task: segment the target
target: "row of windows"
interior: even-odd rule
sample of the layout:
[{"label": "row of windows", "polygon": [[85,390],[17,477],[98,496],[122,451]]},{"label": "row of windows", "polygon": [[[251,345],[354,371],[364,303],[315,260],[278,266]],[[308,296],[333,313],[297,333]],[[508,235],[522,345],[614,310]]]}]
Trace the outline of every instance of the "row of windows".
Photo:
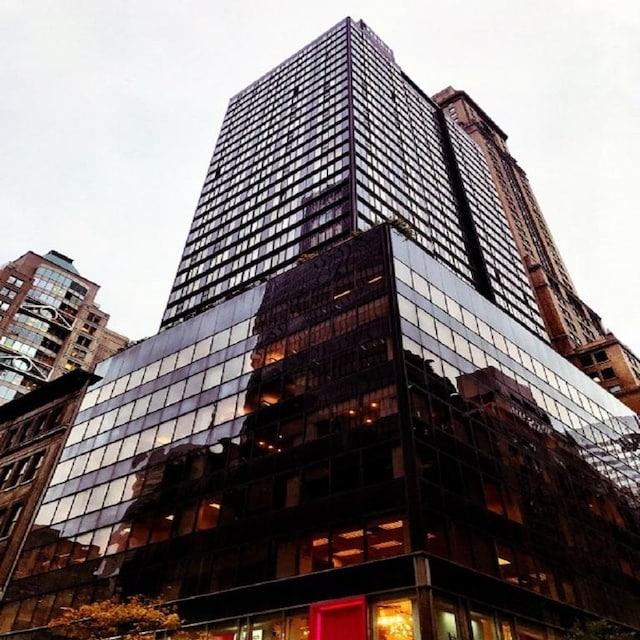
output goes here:
[{"label": "row of windows", "polygon": [[156,360],[117,379],[92,389],[83,398],[81,409],[93,406],[169,374],[208,356],[221,351],[246,339],[251,336],[251,320],[242,320],[207,337],[178,351],[169,354],[160,360]]},{"label": "row of windows", "polygon": [[[212,244],[201,249],[196,253],[191,253],[191,244],[187,245],[185,252],[186,256],[182,261],[175,282],[173,296],[179,295],[175,286],[203,273],[210,275],[210,282],[220,276],[211,275],[211,268],[221,264],[229,271],[234,270],[240,255],[243,264],[272,253],[277,247],[294,240],[305,231],[299,228],[307,222],[306,203],[314,186],[325,178],[334,182],[339,182],[348,161],[347,155],[339,159],[330,154],[323,160],[323,165],[316,168],[313,184],[307,179],[289,188],[285,188],[281,194],[284,200],[280,206],[264,211],[262,205],[248,217],[245,213],[225,224],[218,220],[208,229],[205,241]],[[183,272],[186,266],[191,267],[187,273]],[[198,240],[199,245],[206,244],[202,240]],[[297,189],[304,190],[297,194]]]},{"label": "row of windows", "polygon": [[403,263],[396,262],[396,276],[411,287],[415,292],[447,312],[447,314],[470,329],[510,358],[521,364],[529,371],[533,372],[542,380],[548,383],[565,397],[569,398],[581,406],[596,419],[606,423],[611,417],[607,410],[600,406],[592,399],[573,386],[566,380],[566,376],[558,375],[536,358],[495,329],[489,326],[479,317],[458,303],[432,283],[427,281],[416,271],[410,269]]},{"label": "row of windows", "polygon": [[[345,128],[342,123],[346,115],[346,95],[337,95],[337,103],[326,106],[325,111],[317,112],[306,122],[292,122],[289,116],[285,120],[287,129],[277,134],[271,130],[261,131],[259,137],[245,139],[242,148],[230,150],[239,166],[230,177],[219,177],[219,170],[215,173],[213,182],[205,183],[198,205],[198,214],[204,205],[210,208],[225,205],[238,195],[251,194],[257,192],[256,183],[262,188],[276,183],[278,174],[284,170],[296,168],[295,158],[307,158],[320,155],[322,143],[328,139],[327,132],[333,132],[332,139],[341,130]],[[238,127],[244,129],[244,123],[238,123]],[[194,224],[199,222],[196,217]]]},{"label": "row of windows", "polygon": [[0,490],[5,490],[32,481],[43,461],[45,452],[41,451],[31,456],[26,457],[4,466],[0,467]]},{"label": "row of windows", "polygon": [[[509,311],[518,310],[517,318],[539,335],[545,335],[536,303],[505,217],[494,188],[487,192],[487,185],[492,185],[491,177],[482,153],[472,139],[455,125],[449,125],[449,134],[456,153],[461,175],[472,211],[478,236],[483,252],[483,257],[493,275],[494,289],[498,296],[499,305]],[[506,277],[507,283],[502,282]]]},{"label": "row of windows", "polygon": [[272,96],[271,83],[275,78],[285,87],[293,86],[295,77],[302,71],[313,71],[320,51],[326,56],[334,55],[340,58],[346,41],[344,28],[340,26],[339,28],[320,37],[279,65],[232,98],[230,102],[230,108],[235,112],[244,109],[250,111],[253,107],[253,100],[263,97],[268,99]]},{"label": "row of windows", "polygon": [[[224,128],[216,146],[203,191],[206,193],[209,182],[219,177],[229,185],[235,185],[244,178],[243,169],[253,163],[246,153],[248,149],[254,149],[259,156],[278,158],[285,147],[291,148],[299,146],[301,140],[316,141],[318,123],[340,112],[346,105],[346,70],[339,73],[331,73],[327,82],[325,75],[318,76],[315,83],[306,87],[306,91],[297,95],[295,100],[270,110],[254,112],[251,118],[232,116],[228,116],[228,121],[238,127],[233,140],[224,135]],[[268,172],[274,170],[270,165],[262,168]],[[274,88],[274,95],[278,95],[278,90]]]},{"label": "row of windows", "polygon": [[0,441],[0,452],[2,452],[34,439],[43,433],[59,427],[62,416],[64,411],[64,407],[58,407],[38,415],[4,429],[4,432]]},{"label": "row of windows", "polygon": [[[260,200],[273,201],[267,199],[277,195],[282,206],[286,206],[293,193],[290,188],[294,182],[298,182],[311,172],[313,161],[315,169],[334,163],[336,159],[347,153],[348,147],[346,143],[340,144],[337,138],[340,131],[336,128],[323,131],[322,138],[313,142],[318,148],[312,149],[312,143],[305,144],[302,154],[289,154],[281,159],[282,166],[270,176],[258,166],[252,166],[252,184],[243,193],[244,201],[237,207],[220,207],[219,198],[209,200],[198,208],[186,244],[183,260],[195,249],[199,248],[198,241],[202,242],[202,236],[208,234],[214,227],[220,226],[244,213],[249,209],[254,210],[259,204]],[[267,204],[261,204],[266,220],[264,225],[268,227],[270,213],[267,213]],[[288,203],[290,208],[295,205]]]},{"label": "row of windows", "polygon": [[[491,366],[503,371],[529,389],[539,405],[562,423],[601,448],[601,465],[606,463],[605,451],[610,451],[620,459],[621,445],[616,443],[619,436],[629,432],[629,426],[618,421],[607,413],[590,398],[558,376],[547,367],[480,320],[467,312],[463,316],[461,306],[457,314],[462,319],[460,328],[454,331],[443,325],[441,320],[401,298],[402,317],[421,329],[417,334],[408,329],[404,346],[425,359],[431,359],[441,367],[440,373],[451,379],[456,379],[460,373],[469,373],[477,367],[482,368]],[[639,465],[634,456],[626,455],[627,462],[633,467],[618,464],[617,468],[606,466],[606,473],[625,486],[634,484]],[[403,280],[411,282],[415,291],[428,298],[437,288],[423,280],[416,272],[410,274],[402,264],[396,264],[396,273]],[[473,339],[471,335],[482,336],[500,351],[492,353]],[[547,382],[552,390],[558,390],[560,394],[542,390],[541,381]],[[441,291],[438,296],[442,305],[444,296]],[[466,334],[464,327],[472,330],[474,334]],[[457,303],[450,304],[447,300],[447,308],[453,308]],[[535,373],[537,380],[531,379],[531,373]],[[599,418],[603,424],[594,421],[594,417]],[[516,366],[514,360],[523,367]]]},{"label": "row of windows", "polygon": [[[265,244],[252,254],[241,256],[224,268],[235,276],[224,276],[220,268],[211,271],[205,278],[209,281],[216,283],[211,287],[206,286],[188,294],[186,290],[178,289],[172,295],[176,301],[181,300],[175,307],[168,306],[167,317],[196,306],[201,302],[219,296],[221,292],[226,291],[227,295],[235,287],[239,285],[246,287],[247,279],[245,272],[247,268],[255,267],[256,274],[260,277],[266,277],[273,274],[268,272],[276,269],[280,271],[286,266],[291,264],[298,256],[301,250],[296,241],[277,250],[281,240],[272,240],[270,250]],[[337,162],[333,169],[340,172],[332,175],[324,173],[331,169],[328,167],[314,176],[316,182],[312,182],[310,177],[305,182],[305,188],[310,191],[319,183],[329,179],[337,182],[343,179],[341,165],[346,162],[346,158]],[[250,258],[254,258],[254,265],[249,264]],[[205,262],[205,271],[210,268]],[[298,228],[305,229],[304,224]],[[257,260],[253,256],[257,253]]]},{"label": "row of windows", "polygon": [[6,283],[16,287],[19,288],[24,284],[24,280],[13,275],[11,275],[7,277]]},{"label": "row of windows", "polygon": [[256,166],[248,186],[238,192],[222,191],[227,202],[217,203],[221,196],[207,202],[197,210],[208,213],[206,217],[199,217],[195,220],[187,240],[188,245],[215,227],[222,225],[247,210],[251,211],[253,217],[264,214],[277,206],[283,206],[297,193],[309,186],[310,177],[324,166],[335,164],[337,158],[346,151],[346,119],[340,125],[329,130],[326,142],[307,152],[294,156],[290,153],[281,158],[282,167],[268,177],[262,178],[256,174],[258,167]]}]

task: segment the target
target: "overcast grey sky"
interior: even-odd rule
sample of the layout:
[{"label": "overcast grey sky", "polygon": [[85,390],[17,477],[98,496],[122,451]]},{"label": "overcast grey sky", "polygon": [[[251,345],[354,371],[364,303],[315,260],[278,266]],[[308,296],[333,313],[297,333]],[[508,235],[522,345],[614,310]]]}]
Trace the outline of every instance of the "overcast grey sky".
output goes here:
[{"label": "overcast grey sky", "polygon": [[640,225],[637,214],[640,156],[640,3],[635,0],[446,0],[370,0],[305,2],[288,0],[1,0],[0,15],[0,264],[31,250],[42,253],[54,248],[72,257],[82,275],[102,285],[98,302],[112,317],[111,328],[136,339],[156,332],[228,98],[347,15],[365,20],[394,51],[398,64],[430,95],[448,85],[467,90],[508,134],[512,153],[526,171],[581,296],[602,315],[607,325],[639,354],[640,350],[640,290],[636,258]]}]

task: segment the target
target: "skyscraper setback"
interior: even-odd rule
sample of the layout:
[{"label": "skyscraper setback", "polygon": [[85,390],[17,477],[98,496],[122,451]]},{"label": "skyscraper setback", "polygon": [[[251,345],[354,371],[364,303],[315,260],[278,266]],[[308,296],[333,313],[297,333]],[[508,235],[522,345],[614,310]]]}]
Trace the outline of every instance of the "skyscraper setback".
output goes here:
[{"label": "skyscraper setback", "polygon": [[[163,319],[161,332],[102,363],[96,373],[102,377],[86,394],[3,597],[0,630],[27,640],[43,638],[41,626],[62,609],[92,600],[143,593],[175,604],[188,625],[189,638],[303,640],[553,640],[579,621],[596,616],[639,630],[636,596],[640,581],[638,416],[551,348],[523,262],[483,154],[476,144],[400,70],[387,46],[364,24],[347,18],[231,100]],[[10,426],[20,434],[19,417]]]}]

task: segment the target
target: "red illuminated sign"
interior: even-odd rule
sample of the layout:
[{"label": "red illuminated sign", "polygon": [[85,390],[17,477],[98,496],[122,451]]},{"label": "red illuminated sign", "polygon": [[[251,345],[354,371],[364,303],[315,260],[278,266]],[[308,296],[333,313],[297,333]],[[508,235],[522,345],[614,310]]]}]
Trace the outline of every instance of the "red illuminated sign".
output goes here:
[{"label": "red illuminated sign", "polygon": [[366,640],[366,602],[364,596],[356,597],[313,604],[310,609],[310,640]]}]

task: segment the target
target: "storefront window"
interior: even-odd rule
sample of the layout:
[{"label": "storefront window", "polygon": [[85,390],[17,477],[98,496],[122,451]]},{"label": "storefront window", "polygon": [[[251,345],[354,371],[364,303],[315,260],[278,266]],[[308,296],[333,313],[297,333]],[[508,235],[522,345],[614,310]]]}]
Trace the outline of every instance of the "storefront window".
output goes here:
[{"label": "storefront window", "polygon": [[200,625],[186,628],[181,630],[179,636],[185,640],[237,640],[237,624],[226,625],[219,626],[215,624],[211,626],[202,626]]},{"label": "storefront window", "polygon": [[417,625],[414,619],[414,608],[411,600],[407,599],[384,602],[374,606],[374,618],[375,640],[413,640],[420,635],[416,632]]},{"label": "storefront window", "polygon": [[309,637],[309,618],[307,614],[299,614],[297,615],[291,615],[286,617],[285,626],[286,640],[307,640]]},{"label": "storefront window", "polygon": [[500,634],[501,640],[514,640],[515,636],[513,626],[510,621],[501,620],[499,624],[500,630]]},{"label": "storefront window", "polygon": [[435,605],[436,628],[437,634],[437,640],[457,640],[458,636],[458,625],[454,605],[448,602],[438,601]]},{"label": "storefront window", "polygon": [[495,623],[493,617],[478,613],[470,612],[473,640],[496,640],[496,634]]},{"label": "storefront window", "polygon": [[523,625],[518,622],[517,624],[518,636],[519,640],[545,640],[545,634],[544,629],[538,627],[534,627],[530,625]]},{"label": "storefront window", "polygon": [[251,636],[249,636],[250,640],[283,640],[282,616],[278,615],[277,617],[261,618],[255,619],[252,624]]}]

